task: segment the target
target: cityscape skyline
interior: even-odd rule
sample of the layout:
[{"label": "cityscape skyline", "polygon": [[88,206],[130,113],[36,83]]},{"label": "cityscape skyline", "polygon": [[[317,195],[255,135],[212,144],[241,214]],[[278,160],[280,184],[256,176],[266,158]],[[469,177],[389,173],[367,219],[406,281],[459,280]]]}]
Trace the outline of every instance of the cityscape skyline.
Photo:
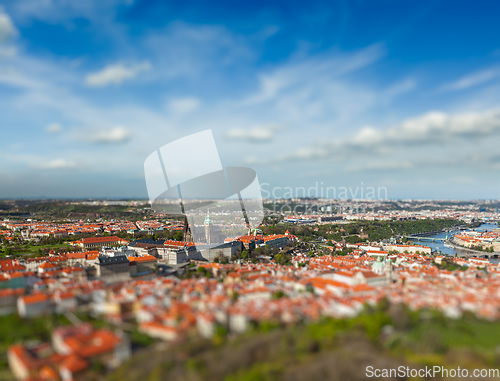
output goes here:
[{"label": "cityscape skyline", "polygon": [[451,0],[288,0],[243,2],[223,0],[0,0],[0,381],[276,380],[291,381],[435,378],[491,379],[500,376],[500,89],[500,2]]}]

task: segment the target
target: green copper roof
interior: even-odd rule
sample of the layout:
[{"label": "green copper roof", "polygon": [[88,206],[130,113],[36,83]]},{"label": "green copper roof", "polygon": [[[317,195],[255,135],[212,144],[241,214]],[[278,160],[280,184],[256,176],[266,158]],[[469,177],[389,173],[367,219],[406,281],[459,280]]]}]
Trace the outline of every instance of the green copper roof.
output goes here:
[{"label": "green copper roof", "polygon": [[204,224],[205,223],[206,224],[210,224],[213,222],[210,219],[209,210],[207,210],[207,214],[205,220]]}]

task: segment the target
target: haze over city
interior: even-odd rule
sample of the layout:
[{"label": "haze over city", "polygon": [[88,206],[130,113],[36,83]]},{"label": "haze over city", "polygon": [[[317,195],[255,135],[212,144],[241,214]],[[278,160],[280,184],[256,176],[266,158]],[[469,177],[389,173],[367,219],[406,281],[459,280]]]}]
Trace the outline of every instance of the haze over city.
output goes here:
[{"label": "haze over city", "polygon": [[334,187],[387,187],[389,198],[498,198],[500,58],[496,18],[500,7],[496,2],[481,2],[470,8],[457,1],[320,2],[238,3],[221,1],[177,3],[106,0],[80,2],[36,1],[0,2],[0,109],[2,134],[0,198],[13,197],[122,197],[147,198],[142,169],[145,157],[155,149],[185,135],[212,128],[224,166],[251,166],[268,186],[314,186],[317,181]]}]

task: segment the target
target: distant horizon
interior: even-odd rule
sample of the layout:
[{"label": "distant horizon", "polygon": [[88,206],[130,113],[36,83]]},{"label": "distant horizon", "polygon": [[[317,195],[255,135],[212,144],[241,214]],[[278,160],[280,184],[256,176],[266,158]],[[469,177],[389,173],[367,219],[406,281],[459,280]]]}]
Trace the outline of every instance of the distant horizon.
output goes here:
[{"label": "distant horizon", "polygon": [[[494,202],[500,202],[500,199],[447,199],[443,198],[429,199],[403,198],[387,199],[380,200],[376,199],[353,199],[331,198],[305,197],[300,197],[296,198],[263,198],[263,201],[296,200],[323,200],[342,201],[383,202],[393,202],[397,201],[414,202],[426,202],[431,201],[436,202],[440,201],[447,202],[483,202],[487,201]],[[98,198],[91,197],[87,198],[57,197],[23,197],[19,198],[9,197],[7,198],[0,198],[0,201],[62,201],[141,201],[149,202],[148,198],[133,197],[129,198],[114,198],[110,197]]]}]

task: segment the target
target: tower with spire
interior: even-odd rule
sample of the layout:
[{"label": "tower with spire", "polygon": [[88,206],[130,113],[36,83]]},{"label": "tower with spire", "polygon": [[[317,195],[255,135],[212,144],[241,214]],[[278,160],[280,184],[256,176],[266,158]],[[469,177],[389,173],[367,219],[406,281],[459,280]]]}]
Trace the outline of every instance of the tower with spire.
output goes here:
[{"label": "tower with spire", "polygon": [[184,219],[183,236],[183,241],[186,242],[194,242],[194,239],[193,234],[190,228],[187,217],[185,215]]},{"label": "tower with spire", "polygon": [[208,209],[207,214],[205,218],[204,224],[205,234],[205,239],[207,244],[212,244],[214,240],[213,224],[210,218],[210,214]]}]

